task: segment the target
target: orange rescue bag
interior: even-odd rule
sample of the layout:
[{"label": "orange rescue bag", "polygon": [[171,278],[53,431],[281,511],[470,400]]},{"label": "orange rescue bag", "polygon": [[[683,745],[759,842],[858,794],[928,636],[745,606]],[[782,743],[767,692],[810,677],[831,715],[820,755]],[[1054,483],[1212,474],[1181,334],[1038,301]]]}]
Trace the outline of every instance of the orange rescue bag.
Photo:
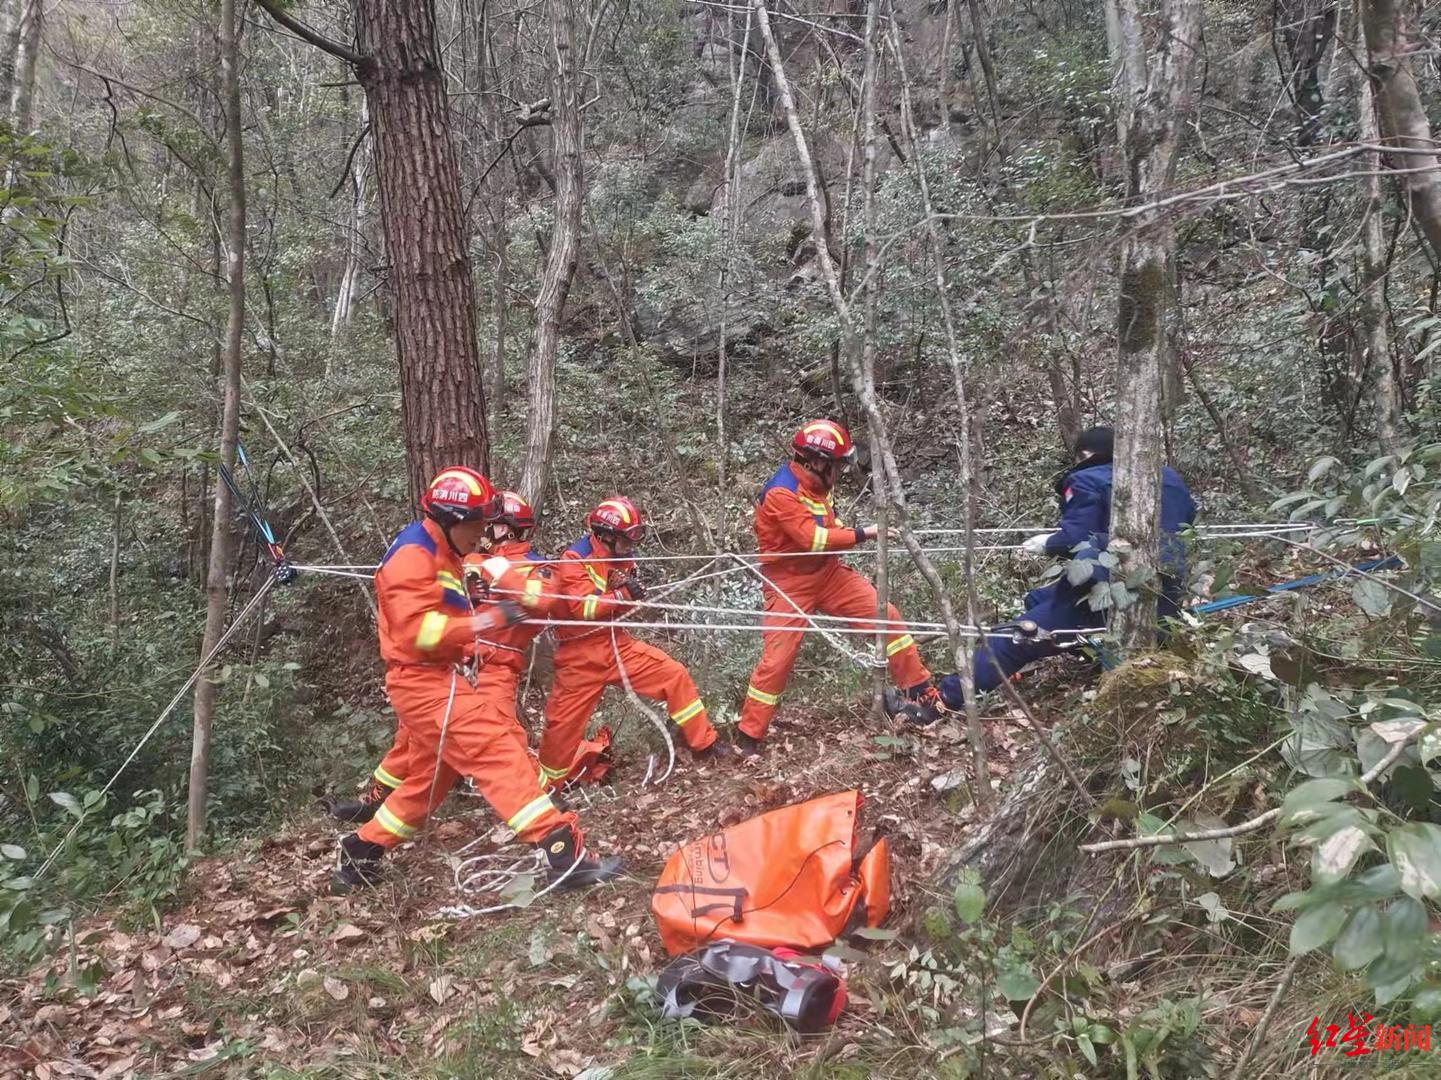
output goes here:
[{"label": "orange rescue bag", "polygon": [[787,946],[805,950],[826,946],[853,928],[879,925],[888,914],[890,898],[889,855],[885,840],[878,838],[858,853],[855,839],[862,795],[851,790],[772,811],[682,846],[668,861],[653,892],[652,907],[664,945],[671,955],[683,954],[715,940],[728,939],[768,948]]}]

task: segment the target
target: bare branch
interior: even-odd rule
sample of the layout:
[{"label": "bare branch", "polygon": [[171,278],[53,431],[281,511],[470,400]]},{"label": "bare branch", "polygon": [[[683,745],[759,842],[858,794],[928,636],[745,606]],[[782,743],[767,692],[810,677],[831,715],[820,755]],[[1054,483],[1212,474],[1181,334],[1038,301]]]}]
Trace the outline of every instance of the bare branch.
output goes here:
[{"label": "bare branch", "polygon": [[361,64],[363,57],[353,50],[331,40],[289,14],[280,6],[278,0],[256,0],[257,4],[261,7],[280,25],[304,41],[354,66]]},{"label": "bare branch", "polygon": [[[1079,850],[1089,855],[1118,850],[1128,850],[1231,838],[1257,831],[1278,818],[1282,812],[1282,807],[1277,807],[1235,826],[1178,834],[1162,834],[1080,845]],[[1417,732],[1411,734],[1393,744],[1389,752],[1374,766],[1360,777],[1359,783],[1363,788],[1367,787],[1395,764],[1416,736]]]}]

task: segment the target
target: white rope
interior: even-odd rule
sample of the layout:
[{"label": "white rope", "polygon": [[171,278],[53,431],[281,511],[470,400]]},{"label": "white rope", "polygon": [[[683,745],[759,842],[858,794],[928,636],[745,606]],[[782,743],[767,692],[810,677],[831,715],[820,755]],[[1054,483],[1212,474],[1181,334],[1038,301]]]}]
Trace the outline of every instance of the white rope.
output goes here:
[{"label": "white rope", "polygon": [[431,782],[426,802],[426,817],[427,833],[431,815],[435,809],[434,796],[438,781],[439,770],[442,760],[443,749],[448,731],[448,725],[451,718],[460,672],[458,665],[452,665],[451,677],[447,700],[444,712],[433,765]]},{"label": "white rope", "polygon": [[[667,780],[674,770],[676,758],[674,742],[666,725],[649,706],[642,702],[634,689],[619,650],[616,630],[612,628],[610,635],[613,653],[626,695],[631,704],[647,718],[660,733],[665,743],[668,754],[668,763],[665,773],[655,782],[659,784]],[[648,768],[643,787],[649,783],[653,770],[653,765]]]},{"label": "white rope", "polygon": [[[831,557],[839,555],[875,557],[878,553],[876,548],[857,547],[837,552],[808,552],[736,553],[732,552],[687,554],[637,555],[626,557],[595,557],[584,560],[591,563],[655,563],[705,560],[712,562],[722,559],[751,561],[761,565],[782,559]],[[1280,522],[1276,523],[1221,523],[1194,526],[1192,531],[1200,538],[1229,539],[1264,538],[1286,533],[1314,531],[1321,527],[1313,523]],[[380,568],[376,564],[292,564],[295,570],[367,578]],[[1056,532],[1054,526],[1008,526],[972,530],[974,534],[1047,534]],[[969,550],[976,553],[1023,550],[1021,543],[972,546]],[[964,529],[923,528],[911,530],[917,535],[936,536],[965,535]],[[920,549],[928,554],[957,553],[968,550],[965,546],[930,546]],[[574,560],[555,558],[529,561],[538,565],[557,565]]]},{"label": "white rope", "polygon": [[[467,859],[457,865],[455,873],[457,890],[480,895],[499,892],[507,885],[527,873],[539,874],[545,871],[544,855],[537,848],[529,858],[509,856],[500,851]],[[436,913],[437,918],[463,919],[521,908],[535,902],[559,887],[579,866],[585,854],[583,849],[577,852],[575,861],[559,876],[533,895],[526,905],[509,902],[478,908],[464,904],[441,907]],[[513,859],[510,868],[492,871],[465,871],[466,867],[494,860]],[[485,879],[488,873],[489,878],[480,885],[471,885],[478,878]],[[516,869],[529,863],[533,869]],[[462,873],[469,874],[462,884]]]},{"label": "white rope", "polygon": [[[843,629],[823,627],[794,601],[785,591],[750,564],[741,562],[744,566],[765,585],[772,589],[793,608],[795,612],[802,618],[839,652],[865,670],[878,670],[887,666],[887,662],[867,653],[852,649],[840,639],[831,635]],[[763,632],[798,630],[805,633],[807,627],[763,626]],[[862,633],[869,635],[874,633],[875,629],[862,629]]]},{"label": "white rope", "polygon": [[[200,662],[191,675],[176,693],[102,789],[95,805],[99,806],[122,774],[139,754],[230,639],[258,606],[276,581],[272,575],[264,583]],[[90,810],[83,807],[80,815],[33,876],[37,880],[42,877],[87,817]]]}]

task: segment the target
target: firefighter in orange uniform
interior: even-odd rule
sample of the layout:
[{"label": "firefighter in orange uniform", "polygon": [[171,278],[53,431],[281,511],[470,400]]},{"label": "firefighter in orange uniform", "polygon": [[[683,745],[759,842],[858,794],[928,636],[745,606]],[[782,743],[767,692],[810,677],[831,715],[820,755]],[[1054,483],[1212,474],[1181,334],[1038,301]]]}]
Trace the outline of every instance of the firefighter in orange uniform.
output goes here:
[{"label": "firefighter in orange uniform", "polygon": [[[557,785],[569,771],[587,723],[607,686],[629,685],[639,696],[665,700],[670,718],[679,729],[686,744],[698,759],[729,755],[731,747],[719,742],[694,682],[683,665],[658,648],[636,640],[619,627],[556,626],[555,678],[546,706],[544,731],[539,750],[541,783]],[[640,512],[629,498],[612,497],[599,504],[586,519],[591,533],[568,548],[554,569],[555,592],[566,597],[564,620],[609,622],[633,610],[646,593],[636,575],[633,556],[647,529]]]},{"label": "firefighter in orange uniform", "polygon": [[503,512],[503,501],[486,478],[468,467],[450,467],[436,476],[420,502],[426,517],[408,526],[391,545],[376,575],[381,653],[387,665],[386,687],[408,744],[403,780],[359,830],[343,838],[332,890],[341,893],[373,884],[385,851],[413,837],[458,776],[470,776],[478,791],[521,840],[539,844],[546,853],[552,882],[563,878],[565,888],[597,884],[621,873],[619,858],[591,859],[573,813],[561,813],[538,783],[514,715],[514,676],[483,665],[473,683],[455,667],[473,647],[483,651],[526,616],[526,600],[537,614],[544,611],[543,590],[527,589],[528,578],[510,569],[509,561],[497,555],[482,574],[497,594],[522,599],[487,601],[475,611],[462,580],[462,557],[484,545],[491,525]]},{"label": "firefighter in orange uniform", "polygon": [[[525,587],[538,593],[549,572],[544,560],[530,544],[537,520],[532,506],[515,491],[501,491],[502,508],[500,514],[489,521],[482,546],[486,551],[469,553],[463,558],[464,580],[471,599],[476,605],[488,599],[509,599],[519,602],[524,594],[511,597],[488,596],[490,590],[480,569],[491,555],[501,555],[526,580]],[[386,798],[401,784],[410,759],[409,740],[406,727],[397,726],[393,744],[373,773],[368,787],[359,799],[331,800],[328,809],[338,820],[357,824],[369,821]],[[512,704],[525,649],[545,628],[542,623],[528,621],[490,634],[486,643],[477,642],[472,657],[477,664],[490,666],[492,676],[504,670],[512,674]],[[524,746],[524,733],[517,718],[517,731]]]},{"label": "firefighter in orange uniform", "polygon": [[[857,620],[852,626],[876,629],[877,594],[870,581],[843,563],[837,553],[877,537],[878,526],[844,527],[836,519],[831,492],[842,468],[853,457],[855,446],[845,427],[825,419],[807,422],[793,437],[791,461],[782,465],[763,487],[755,513],[755,525],[764,577],[764,627],[806,627],[808,622],[799,612],[820,613]],[[738,743],[743,754],[757,753],[784,690],[804,635],[794,629],[764,633],[761,659],[754,669],[740,715]],[[892,679],[905,693],[905,706],[932,721],[942,710],[939,696],[897,609],[890,604],[886,653]]]}]

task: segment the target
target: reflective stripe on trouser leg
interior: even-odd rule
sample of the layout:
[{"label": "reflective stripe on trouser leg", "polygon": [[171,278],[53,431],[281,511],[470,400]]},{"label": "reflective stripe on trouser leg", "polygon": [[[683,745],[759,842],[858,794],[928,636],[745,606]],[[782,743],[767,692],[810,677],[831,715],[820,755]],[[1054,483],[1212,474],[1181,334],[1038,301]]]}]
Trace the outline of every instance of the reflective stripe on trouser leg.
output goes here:
[{"label": "reflective stripe on trouser leg", "polygon": [[[797,655],[805,635],[796,631],[763,633],[761,656],[751,675],[739,722],[740,731],[756,739],[764,738],[781,696],[785,689]],[[773,588],[764,589],[765,611],[762,621],[762,627],[803,627],[808,624],[801,616],[784,614],[792,608]],[[787,592],[800,606],[805,606],[805,599],[799,597],[786,585]]]},{"label": "reflective stripe on trouser leg", "polygon": [[[824,613],[858,621],[852,625],[871,630],[876,630],[877,594],[872,582],[848,566],[838,564],[827,583],[825,591],[819,602],[819,609]],[[896,633],[887,637],[886,653],[891,680],[899,688],[908,689],[929,681],[930,673],[921,660],[913,640],[905,629],[901,614],[893,604],[887,604],[887,618],[895,625]]]},{"label": "reflective stripe on trouser leg", "polygon": [[[716,742],[717,734],[707,716],[698,691],[686,667],[658,647],[627,637],[617,639],[615,651],[635,692],[644,697],[665,701],[668,714],[674,719],[687,746],[693,750],[703,750]],[[618,670],[611,684],[621,682]]]},{"label": "reflective stripe on trouser leg", "polygon": [[434,742],[415,737],[409,744],[418,757],[428,747],[431,764],[417,770],[388,795],[372,819],[357,830],[361,839],[390,848],[414,838],[427,821],[431,811],[442,802],[454,784],[456,772],[442,763],[438,772],[434,767]]},{"label": "reflective stripe on trouser leg", "polygon": [[544,708],[544,727],[538,750],[539,766],[551,780],[568,774],[590,718],[615,670],[610,635],[597,635],[557,650],[554,660],[555,678]]}]

